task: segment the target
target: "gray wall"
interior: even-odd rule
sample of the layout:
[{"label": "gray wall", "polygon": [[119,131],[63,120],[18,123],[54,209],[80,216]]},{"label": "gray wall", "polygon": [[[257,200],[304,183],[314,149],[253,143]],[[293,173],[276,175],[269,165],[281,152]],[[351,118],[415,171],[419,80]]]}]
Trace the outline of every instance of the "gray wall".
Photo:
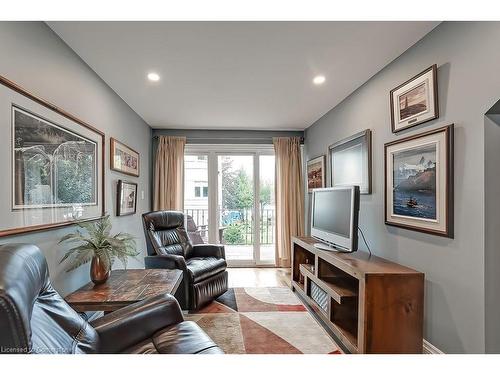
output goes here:
[{"label": "gray wall", "polygon": [[[499,170],[500,162],[500,114],[492,114],[485,117],[484,149],[485,171],[485,213],[485,304],[486,348],[486,353],[500,353],[500,300],[499,296],[500,276],[500,253],[499,249],[500,239],[500,174]],[[496,113],[500,113],[499,107]]]},{"label": "gray wall", "polygon": [[[355,92],[306,130],[306,160],[325,153],[331,143],[367,128],[373,130],[373,194],[361,197],[360,224],[375,254],[424,272],[426,277],[425,302],[425,338],[444,352],[485,352],[485,302],[484,187],[484,114],[498,100],[500,93],[500,76],[498,72],[500,64],[500,23],[463,23],[445,22],[373,77]],[[455,239],[448,239],[384,225],[383,143],[455,122]],[[389,91],[434,63],[438,64],[440,118],[397,135],[391,134],[389,102]],[[306,205],[310,198],[306,195]]]},{"label": "gray wall", "polygon": [[[113,91],[47,26],[42,22],[0,22],[0,48],[2,55],[0,62],[0,74],[17,83],[29,91],[53,103],[106,133],[106,150],[105,157],[106,211],[111,214],[114,230],[128,232],[137,237],[138,249],[144,252],[145,248],[140,213],[150,210],[149,190],[151,135],[150,127]],[[37,244],[43,251],[47,258],[53,285],[64,295],[89,281],[89,265],[83,266],[69,274],[57,263],[64,253],[64,248],[57,245],[58,239],[75,227],[1,238],[0,243],[25,242]],[[141,153],[140,178],[135,178],[110,171],[109,166],[109,136],[114,137]],[[137,211],[137,215],[115,218],[116,180],[123,179],[139,182],[139,193]],[[142,254],[137,259],[129,261],[129,267],[140,267],[142,263]],[[10,120],[4,118],[0,126],[9,126]],[[8,147],[9,140],[3,140],[4,147]],[[140,191],[144,191],[144,199],[141,199]]]}]

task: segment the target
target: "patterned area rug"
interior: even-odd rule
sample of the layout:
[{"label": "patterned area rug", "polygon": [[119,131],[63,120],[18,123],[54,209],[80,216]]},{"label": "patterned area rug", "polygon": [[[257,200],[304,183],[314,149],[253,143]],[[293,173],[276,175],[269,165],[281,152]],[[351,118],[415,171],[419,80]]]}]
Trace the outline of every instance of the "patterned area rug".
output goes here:
[{"label": "patterned area rug", "polygon": [[199,311],[187,313],[186,319],[197,322],[218,345],[228,354],[340,354],[341,350],[324,330],[309,313],[301,302],[289,288],[283,287],[268,287],[264,288],[231,288],[215,301]]}]

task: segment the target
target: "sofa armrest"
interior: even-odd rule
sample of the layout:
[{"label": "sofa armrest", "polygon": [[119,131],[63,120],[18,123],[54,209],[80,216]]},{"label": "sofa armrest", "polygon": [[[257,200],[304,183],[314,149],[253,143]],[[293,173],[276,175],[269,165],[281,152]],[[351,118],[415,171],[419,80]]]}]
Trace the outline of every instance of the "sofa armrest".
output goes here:
[{"label": "sofa armrest", "polygon": [[147,256],[144,258],[145,264],[145,268],[150,269],[178,269],[183,271],[187,270],[186,262],[184,257],[179,255],[173,255],[170,254],[166,255],[159,255]]},{"label": "sofa armrest", "polygon": [[212,257],[221,258],[225,259],[225,250],[224,245],[218,244],[201,244],[197,245],[193,245],[193,250],[192,257]]},{"label": "sofa armrest", "polygon": [[176,299],[172,296],[168,294],[163,294],[146,299],[108,314],[90,323],[98,332],[100,340],[100,352],[105,353],[118,353],[131,346],[149,338],[156,332],[170,325],[184,321],[180,307]]}]

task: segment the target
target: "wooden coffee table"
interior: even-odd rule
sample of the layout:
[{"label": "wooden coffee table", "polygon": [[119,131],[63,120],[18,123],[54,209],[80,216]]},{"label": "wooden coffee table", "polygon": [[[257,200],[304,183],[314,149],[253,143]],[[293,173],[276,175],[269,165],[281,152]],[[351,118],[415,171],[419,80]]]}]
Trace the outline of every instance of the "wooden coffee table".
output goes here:
[{"label": "wooden coffee table", "polygon": [[79,312],[92,311],[99,311],[110,312],[142,300],[146,298],[165,293],[174,295],[182,280],[182,271],[178,270],[154,269],[129,269],[125,270],[113,270],[109,279],[104,283],[99,285],[95,285],[91,282],[65,297],[66,302],[75,310]]}]

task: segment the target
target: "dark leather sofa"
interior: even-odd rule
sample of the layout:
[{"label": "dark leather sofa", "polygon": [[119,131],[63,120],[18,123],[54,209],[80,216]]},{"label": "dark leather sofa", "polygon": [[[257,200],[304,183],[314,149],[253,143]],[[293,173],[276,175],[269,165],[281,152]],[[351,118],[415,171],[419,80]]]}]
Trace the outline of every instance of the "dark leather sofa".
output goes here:
[{"label": "dark leather sofa", "polygon": [[46,260],[37,246],[24,244],[0,245],[0,346],[3,353],[158,353],[181,354],[209,354],[222,353],[221,349],[193,322],[184,321],[178,302],[170,295],[159,295],[116,311],[89,323],[74,311],[54,289],[50,283]]},{"label": "dark leather sofa", "polygon": [[223,245],[200,244],[193,245],[187,233],[184,213],[176,211],[156,211],[143,214],[143,221],[148,254],[145,258],[145,268],[156,268],[179,269],[183,271],[183,281],[176,296],[183,309],[196,310],[221,295],[228,290],[228,274],[226,270],[225,251]]}]

